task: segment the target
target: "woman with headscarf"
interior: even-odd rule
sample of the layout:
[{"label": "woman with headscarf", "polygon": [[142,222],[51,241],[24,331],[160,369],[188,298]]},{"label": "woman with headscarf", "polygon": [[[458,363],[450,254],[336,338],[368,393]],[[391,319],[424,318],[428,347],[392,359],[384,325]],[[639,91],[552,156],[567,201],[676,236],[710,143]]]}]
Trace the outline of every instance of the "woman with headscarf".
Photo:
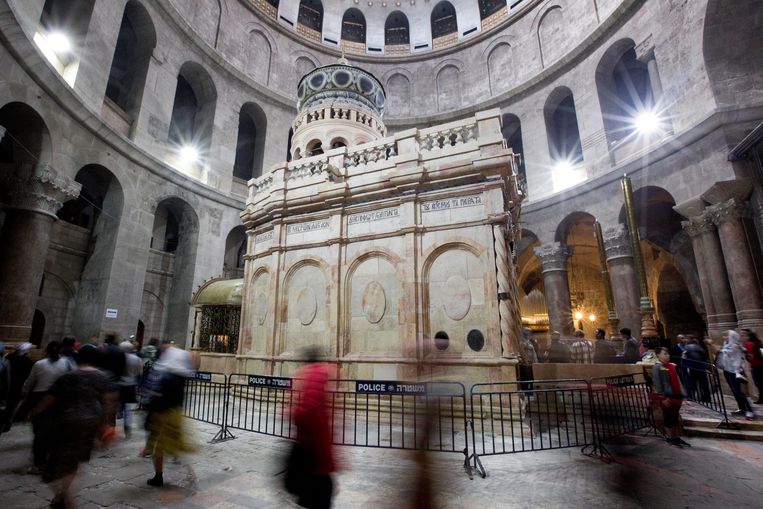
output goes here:
[{"label": "woman with headscarf", "polygon": [[716,364],[718,368],[723,370],[724,377],[730,388],[740,409],[732,413],[740,415],[744,414],[746,419],[750,420],[754,419],[754,415],[752,407],[742,389],[741,384],[746,381],[743,370],[743,365],[746,355],[746,351],[741,341],[740,335],[735,330],[728,330],[723,335],[724,343],[716,359]]}]

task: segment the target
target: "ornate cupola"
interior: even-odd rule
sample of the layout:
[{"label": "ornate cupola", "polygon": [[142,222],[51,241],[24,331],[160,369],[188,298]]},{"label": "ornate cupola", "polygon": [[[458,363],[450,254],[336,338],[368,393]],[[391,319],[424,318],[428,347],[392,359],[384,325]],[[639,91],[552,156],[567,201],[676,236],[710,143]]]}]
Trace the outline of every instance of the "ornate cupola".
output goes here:
[{"label": "ornate cupola", "polygon": [[344,146],[349,147],[377,140],[386,136],[386,129],[382,120],[386,100],[384,88],[376,77],[364,70],[350,64],[342,57],[337,63],[313,69],[301,79],[298,85],[298,115],[293,125],[293,135],[290,149],[293,160],[320,154],[330,149]]}]

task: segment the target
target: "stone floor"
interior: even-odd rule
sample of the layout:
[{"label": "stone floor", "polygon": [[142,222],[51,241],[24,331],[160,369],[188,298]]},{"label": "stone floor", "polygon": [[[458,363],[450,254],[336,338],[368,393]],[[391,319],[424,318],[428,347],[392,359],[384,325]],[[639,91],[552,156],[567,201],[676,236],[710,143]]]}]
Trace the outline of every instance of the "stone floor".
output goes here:
[{"label": "stone floor", "polygon": [[[489,477],[469,479],[462,467],[462,455],[438,453],[430,456],[435,507],[449,508],[566,507],[674,507],[761,507],[763,468],[763,443],[692,439],[693,448],[676,449],[652,436],[633,435],[609,445],[618,462],[608,464],[581,454],[577,448],[482,458]],[[165,467],[165,488],[149,488],[144,482],[153,473],[150,460],[137,457],[144,436],[138,432],[129,440],[122,439],[109,449],[98,451],[91,462],[82,469],[77,485],[80,508],[145,508],[290,508],[297,507],[281,489],[281,463],[287,444],[279,438],[236,431],[237,439],[212,445],[207,443],[218,429],[191,420],[199,451]],[[412,496],[416,469],[412,454],[404,451],[354,448],[338,448],[344,470],[336,477],[337,489],[334,508],[394,508],[421,507]],[[17,425],[10,433],[0,436],[0,505],[1,509],[47,507],[52,491],[35,476],[27,475],[31,434],[29,425]]]}]

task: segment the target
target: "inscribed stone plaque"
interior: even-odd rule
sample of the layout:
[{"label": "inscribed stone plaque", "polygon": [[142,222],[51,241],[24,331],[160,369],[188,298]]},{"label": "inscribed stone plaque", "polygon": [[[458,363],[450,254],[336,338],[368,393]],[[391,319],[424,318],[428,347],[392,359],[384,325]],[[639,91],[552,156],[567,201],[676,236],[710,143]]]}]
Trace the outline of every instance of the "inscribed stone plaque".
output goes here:
[{"label": "inscribed stone plaque", "polygon": [[443,309],[447,316],[455,321],[461,321],[467,314],[471,306],[471,292],[467,282],[461,275],[451,275],[445,283],[443,290],[442,301]]},{"label": "inscribed stone plaque", "polygon": [[363,312],[365,316],[370,323],[378,323],[383,318],[386,308],[386,296],[383,287],[377,281],[373,281],[365,287],[362,299]]}]

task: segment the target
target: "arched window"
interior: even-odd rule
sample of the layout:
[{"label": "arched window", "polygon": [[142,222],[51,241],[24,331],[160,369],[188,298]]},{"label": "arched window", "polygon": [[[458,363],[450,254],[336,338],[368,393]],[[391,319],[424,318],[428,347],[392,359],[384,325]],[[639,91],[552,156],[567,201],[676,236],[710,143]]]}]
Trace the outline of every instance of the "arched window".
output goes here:
[{"label": "arched window", "polygon": [[611,47],[604,55],[597,68],[596,75],[597,89],[599,96],[607,139],[610,144],[624,138],[633,132],[635,128],[634,124],[639,115],[647,111],[652,111],[654,103],[647,65],[637,59],[633,41],[625,40]]},{"label": "arched window", "polygon": [[306,151],[306,156],[309,157],[323,154],[324,152],[322,146],[322,142],[319,140],[315,140],[308,143]]},{"label": "arched window", "polygon": [[323,8],[322,4],[320,0],[300,0],[298,15],[298,23],[319,33],[322,33]]},{"label": "arched window", "polygon": [[80,59],[80,55],[83,49],[94,5],[94,0],[46,0],[44,5],[37,32],[35,33],[34,40],[46,58],[62,76],[69,85],[73,86],[75,81]]},{"label": "arched window", "polygon": [[455,33],[458,31],[456,11],[452,4],[447,1],[442,1],[435,6],[431,14],[431,26],[432,38],[434,39]]},{"label": "arched window", "polygon": [[365,44],[366,40],[366,22],[365,18],[359,9],[355,8],[351,8],[345,11],[342,22],[341,40]]},{"label": "arched window", "polygon": [[179,148],[192,147],[200,156],[208,149],[211,141],[215,109],[217,96],[215,87],[209,75],[199,64],[188,62],[182,66],[178,76],[172,115],[169,131],[169,140]]},{"label": "arched window", "polygon": [[480,18],[484,19],[488,17],[502,9],[506,9],[507,5],[505,0],[479,0],[478,3],[479,4]]},{"label": "arched window", "polygon": [[127,115],[128,123],[133,122],[137,116],[141,100],[150,58],[156,43],[156,34],[150,18],[144,7],[136,1],[132,0],[125,7],[113,57],[106,92],[106,97],[114,105]]},{"label": "arched window", "polygon": [[565,87],[561,87],[553,92],[549,97],[544,110],[551,160],[556,164],[564,163],[574,165],[582,162],[583,158],[582,146],[579,132],[574,99],[571,91]]},{"label": "arched window", "polygon": [[387,18],[385,22],[385,45],[410,45],[410,31],[408,17],[400,11],[393,11]]},{"label": "arched window", "polygon": [[522,136],[521,125],[519,118],[515,115],[511,114],[505,114],[502,118],[502,127],[501,131],[504,139],[508,147],[511,148],[514,153],[520,155],[519,166],[518,170],[521,177],[526,179],[526,173],[524,155]]},{"label": "arched window", "polygon": [[257,105],[253,103],[247,103],[240,109],[238,135],[233,176],[245,180],[260,176],[262,172],[263,158],[267,121],[263,110]]}]

